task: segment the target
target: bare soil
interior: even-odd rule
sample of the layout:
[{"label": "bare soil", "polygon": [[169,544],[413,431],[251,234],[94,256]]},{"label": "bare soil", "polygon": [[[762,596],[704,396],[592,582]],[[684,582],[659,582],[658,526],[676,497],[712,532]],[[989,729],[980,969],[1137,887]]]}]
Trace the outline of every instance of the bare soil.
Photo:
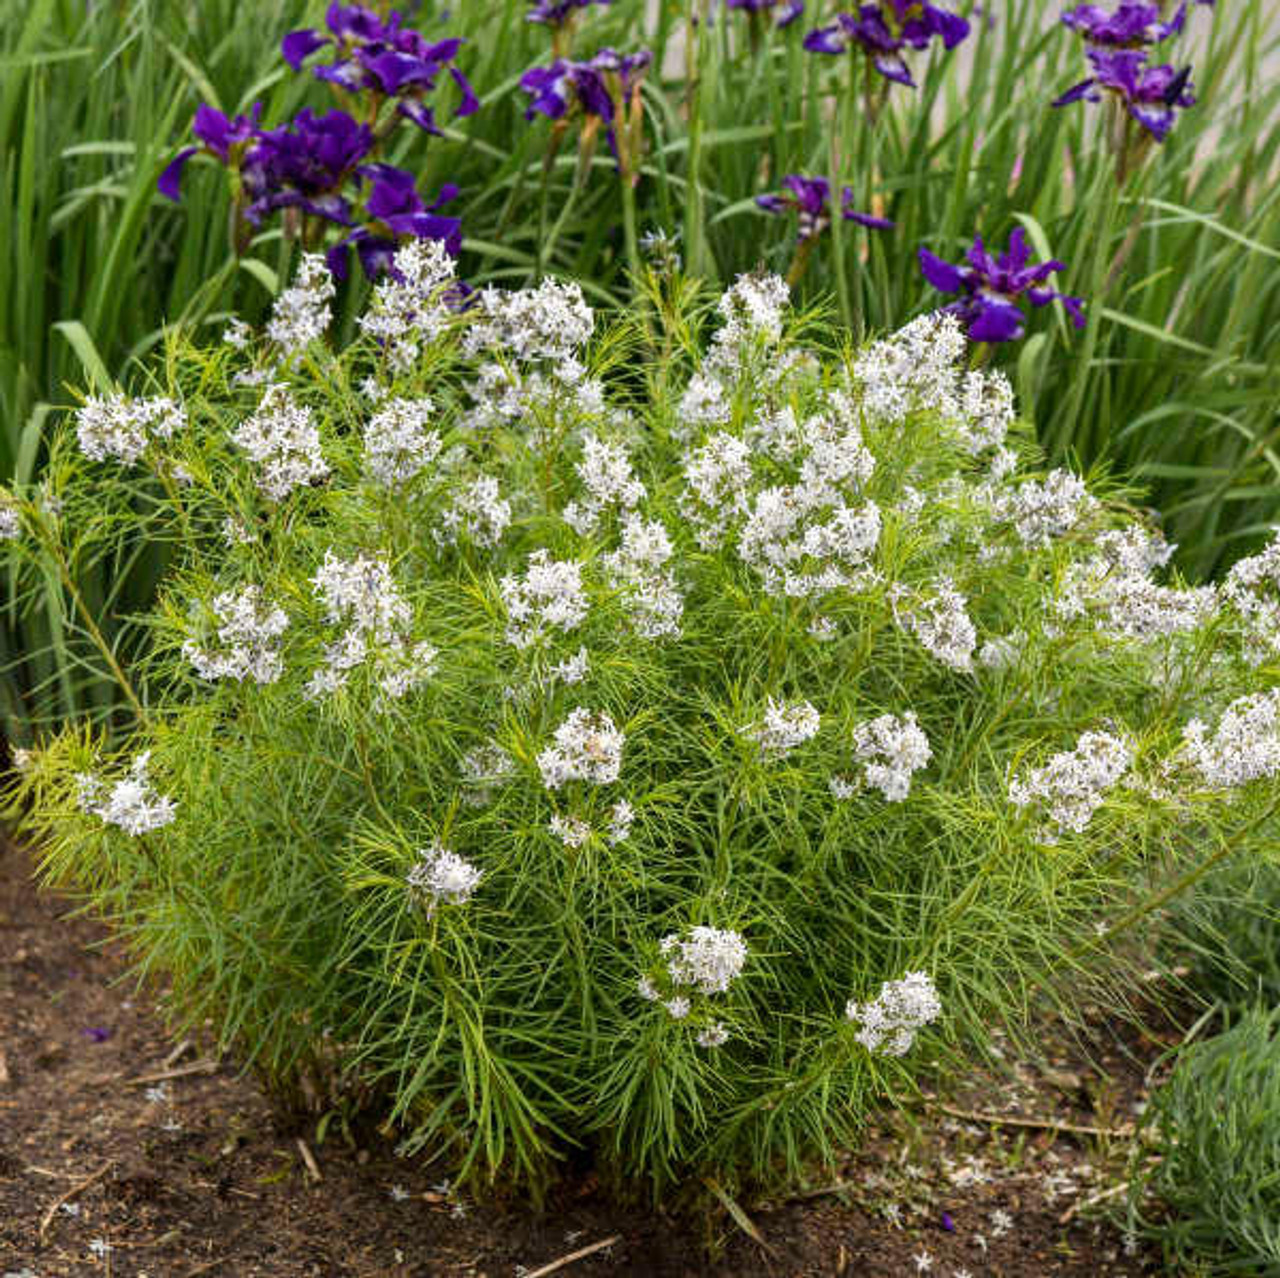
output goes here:
[{"label": "bare soil", "polygon": [[838,1183],[785,1203],[746,1205],[763,1246],[727,1217],[712,1229],[713,1260],[699,1225],[610,1203],[586,1172],[566,1181],[541,1215],[517,1204],[473,1204],[457,1197],[434,1171],[400,1158],[376,1136],[353,1142],[281,1126],[253,1082],[194,1043],[178,1051],[156,1009],[164,994],[123,981],[124,959],[99,924],[69,916],[69,902],[35,888],[28,855],[0,844],[0,1278],[100,1275],[106,1278],[422,1278],[530,1278],[546,1274],[783,1278],[855,1276],[1134,1278],[1159,1266],[1145,1251],[1127,1255],[1124,1237],[1103,1215],[1125,1173],[1129,1126],[1141,1104],[1144,1067],[1177,1035],[1101,1031],[1086,1061],[1065,1046],[1038,1067],[1012,1066],[1007,1077],[986,1079],[947,1107],[982,1116],[961,1118],[938,1104],[889,1124],[849,1159]]}]

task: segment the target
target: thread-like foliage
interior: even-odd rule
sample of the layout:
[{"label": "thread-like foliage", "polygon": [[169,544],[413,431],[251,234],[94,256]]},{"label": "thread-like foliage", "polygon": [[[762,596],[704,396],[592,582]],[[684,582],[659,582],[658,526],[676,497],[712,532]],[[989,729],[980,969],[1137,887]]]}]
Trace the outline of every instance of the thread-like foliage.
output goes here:
[{"label": "thread-like foliage", "polygon": [[[877,1100],[907,1096],[918,1069],[1020,1017],[1039,988],[1073,1009],[1072,975],[1106,974],[1111,940],[1236,850],[1273,831],[1276,700],[1253,656],[1277,637],[1250,598],[1156,581],[1168,550],[1118,492],[1040,468],[1003,376],[963,368],[964,339],[953,319],[931,315],[866,350],[843,348],[820,315],[791,315],[778,277],[744,275],[713,309],[678,274],[652,275],[631,322],[599,331],[579,289],[558,282],[460,301],[443,253],[417,244],[403,250],[347,347],[325,344],[331,286],[311,259],[260,337],[236,329],[218,350],[175,341],[153,368],[157,397],[93,397],[52,444],[53,491],[32,486],[6,498],[8,548],[19,582],[67,578],[125,536],[169,546],[173,561],[145,627],[150,659],[130,672],[102,644],[94,668],[120,681],[137,720],[124,757],[85,730],[67,730],[24,759],[14,798],[50,881],[77,891],[131,940],[141,972],[164,973],[183,1021],[213,1020],[223,1041],[286,1090],[307,1070],[383,1106],[416,1149],[451,1158],[465,1183],[545,1185],[560,1158],[583,1146],[615,1177],[663,1193],[694,1174],[774,1186],[852,1140]],[[1253,753],[1215,749],[1246,709]]]}]

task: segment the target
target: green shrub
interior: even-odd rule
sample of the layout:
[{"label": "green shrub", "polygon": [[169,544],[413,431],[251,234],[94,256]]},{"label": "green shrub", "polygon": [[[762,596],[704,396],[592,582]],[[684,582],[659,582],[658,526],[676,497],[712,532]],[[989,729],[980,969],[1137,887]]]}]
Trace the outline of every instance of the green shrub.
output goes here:
[{"label": "green shrub", "polygon": [[1153,1092],[1145,1119],[1155,1137],[1159,1159],[1133,1181],[1129,1223],[1134,1230],[1162,1242],[1166,1259],[1178,1265],[1178,1272],[1270,1275],[1280,1272],[1280,1036],[1280,1009],[1246,1011],[1234,1026],[1209,1040],[1181,1050],[1170,1078]]},{"label": "green shrub", "polygon": [[1109,941],[1239,848],[1273,834],[1279,698],[1250,659],[1275,643],[1265,556],[1223,592],[1156,583],[1168,550],[1116,491],[1039,469],[1003,376],[963,369],[964,341],[953,319],[931,315],[864,351],[828,349],[834,331],[817,316],[789,316],[780,279],[744,275],[712,310],[681,277],[654,275],[633,319],[598,334],[578,288],[550,281],[524,293],[483,292],[461,309],[438,250],[409,247],[344,350],[323,343],[332,286],[312,258],[278,304],[266,338],[235,330],[213,351],[174,341],[153,371],[158,398],[91,398],[51,447],[52,490],[24,489],[7,501],[7,542],[20,581],[73,580],[128,533],[173,549],[143,666],[126,672],[103,643],[96,668],[121,682],[137,720],[125,754],[76,728],[27,757],[12,800],[52,882],[77,890],[130,941],[142,972],[164,972],[186,1023],[212,1017],[221,1038],[285,1091],[307,1070],[379,1100],[413,1149],[452,1157],[466,1182],[544,1185],[558,1158],[585,1146],[608,1173],[662,1192],[691,1175],[774,1185],[854,1139],[871,1105],[908,1094],[915,1073],[999,1023],[1016,1026],[1033,992],[1048,987],[1071,1014],[1074,977],[1108,973]]}]

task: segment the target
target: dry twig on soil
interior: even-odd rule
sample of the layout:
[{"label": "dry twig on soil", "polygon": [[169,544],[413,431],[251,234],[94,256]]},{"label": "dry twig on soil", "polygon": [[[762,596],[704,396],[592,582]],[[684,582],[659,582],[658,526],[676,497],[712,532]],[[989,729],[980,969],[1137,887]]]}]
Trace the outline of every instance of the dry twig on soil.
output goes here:
[{"label": "dry twig on soil", "polygon": [[94,1173],[70,1188],[51,1204],[42,1218],[39,1231],[40,1241],[45,1242],[48,1229],[59,1207],[69,1202],[86,1189],[102,1178],[113,1165],[115,1160],[108,1161]]}]

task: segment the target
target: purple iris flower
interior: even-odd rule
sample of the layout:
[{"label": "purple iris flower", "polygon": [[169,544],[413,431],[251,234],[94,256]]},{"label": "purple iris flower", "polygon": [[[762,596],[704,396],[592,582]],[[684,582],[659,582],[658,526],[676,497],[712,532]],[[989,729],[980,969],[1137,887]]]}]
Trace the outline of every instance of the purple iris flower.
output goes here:
[{"label": "purple iris flower", "polygon": [[183,148],[164,170],[157,183],[158,191],[175,202],[179,202],[181,177],[187,163],[193,156],[202,150],[216,158],[226,166],[232,163],[232,149],[250,141],[257,133],[263,104],[256,102],[249,116],[240,115],[231,120],[215,108],[201,104],[196,111],[191,131],[202,145]]},{"label": "purple iris flower", "polygon": [[1013,230],[1008,251],[993,258],[977,235],[967,254],[967,267],[948,264],[923,247],[917,251],[922,271],[929,284],[943,293],[958,293],[962,296],[942,309],[960,317],[972,341],[993,343],[1017,340],[1024,334],[1024,315],[1018,300],[1024,296],[1037,308],[1055,299],[1061,300],[1077,328],[1084,326],[1083,301],[1043,286],[1049,275],[1064,268],[1064,263],[1055,259],[1034,266],[1030,264],[1031,251],[1021,226]]},{"label": "purple iris flower", "polygon": [[613,119],[613,105],[602,75],[588,62],[575,62],[565,59],[558,59],[546,68],[530,68],[521,78],[519,87],[533,99],[525,112],[525,120],[532,120],[535,115],[542,114],[553,120],[560,120],[576,102],[584,113],[609,121]]},{"label": "purple iris flower", "polygon": [[1158,142],[1163,141],[1175,122],[1177,108],[1188,108],[1196,102],[1190,81],[1190,65],[1179,70],[1170,65],[1147,67],[1145,51],[1130,49],[1089,49],[1088,54],[1095,74],[1074,86],[1051,104],[1057,108],[1081,100],[1100,102],[1103,90],[1116,94],[1129,114]]},{"label": "purple iris flower", "polygon": [[[793,209],[798,213],[798,241],[804,243],[822,234],[830,226],[830,183],[823,177],[807,178],[797,173],[784,177],[782,184],[790,194],[769,194],[756,197],[757,206],[771,213],[781,214]],[[891,220],[856,211],[852,207],[853,193],[849,187],[844,187],[842,194],[842,218],[875,229],[890,229],[895,225]]]},{"label": "purple iris flower", "polygon": [[776,12],[776,27],[781,28],[788,26],[804,13],[804,0],[726,0],[727,8],[742,10],[754,13]]},{"label": "purple iris flower", "polygon": [[358,178],[371,184],[371,191],[365,203],[365,215],[370,224],[360,226],[328,251],[327,260],[331,272],[337,279],[345,279],[348,272],[348,248],[355,247],[366,275],[371,279],[390,269],[401,237],[442,240],[448,252],[456,256],[461,250],[461,224],[460,219],[438,215],[436,211],[457,197],[459,188],[452,183],[444,185],[434,202],[426,204],[418,193],[413,175],[391,165],[374,163],[360,166],[356,171]]},{"label": "purple iris flower", "polygon": [[589,119],[588,128],[599,127],[590,121],[603,122],[611,152],[619,159],[616,131],[617,117],[629,102],[636,109],[640,85],[652,61],[652,53],[646,49],[626,56],[606,47],[584,63],[558,58],[547,68],[532,68],[521,77],[520,88],[532,98],[525,112],[527,121],[539,113],[555,121],[564,120],[575,106]]},{"label": "purple iris flower", "polygon": [[610,5],[614,0],[527,0],[534,7],[526,16],[526,21],[552,26],[562,26],[574,16],[577,10],[595,4]]},{"label": "purple iris flower", "polygon": [[1162,21],[1159,6],[1154,3],[1141,3],[1134,0],[1122,0],[1114,14],[1110,14],[1099,5],[1088,3],[1078,5],[1060,15],[1063,24],[1080,34],[1090,45],[1133,48],[1159,42],[1181,31],[1185,23],[1187,6],[1184,0],[1170,21]]},{"label": "purple iris flower", "polygon": [[401,15],[395,11],[386,21],[365,6],[330,4],[325,20],[332,34],[328,37],[313,29],[301,29],[285,35],[281,50],[286,61],[296,72],[308,56],[327,45],[334,45],[335,61],[312,68],[314,76],[355,94],[367,90],[398,99],[397,112],[430,133],[440,133],[432,109],[421,100],[435,89],[440,74],[446,70],[460,91],[461,101],[454,113],[455,117],[469,116],[479,108],[479,101],[462,72],[452,64],[463,42],[455,37],[432,43],[415,30],[403,28]]},{"label": "purple iris flower", "polygon": [[889,80],[914,88],[914,82],[902,54],[904,48],[925,49],[933,38],[940,37],[949,51],[966,38],[970,29],[967,20],[936,5],[918,0],[878,0],[860,5],[856,13],[843,12],[836,15],[836,23],[808,32],[803,47],[812,52],[838,54],[860,46],[876,69]]},{"label": "purple iris flower", "polygon": [[244,217],[255,226],[269,213],[279,208],[294,207],[344,225],[350,225],[350,205],[339,192],[349,175],[372,150],[375,140],[372,130],[338,109],[319,117],[306,108],[291,123],[279,129],[258,131],[253,145],[244,154],[241,171],[244,191],[248,199]]}]

